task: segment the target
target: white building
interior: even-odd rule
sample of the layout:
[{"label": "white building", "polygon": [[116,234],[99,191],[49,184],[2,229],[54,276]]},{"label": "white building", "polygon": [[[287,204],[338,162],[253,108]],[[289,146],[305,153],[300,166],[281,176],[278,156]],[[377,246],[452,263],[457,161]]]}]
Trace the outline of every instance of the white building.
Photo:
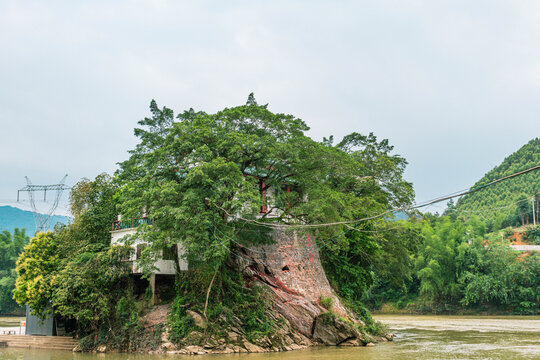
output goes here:
[{"label": "white building", "polygon": [[[184,252],[182,245],[178,243],[168,252],[162,253],[160,257],[154,264],[157,269],[154,274],[150,277],[150,286],[152,290],[153,297],[152,302],[154,301],[156,282],[160,282],[160,278],[174,276],[176,271],[174,261],[174,251],[178,255],[180,270],[184,271],[188,270],[188,262],[183,258]],[[111,232],[111,245],[124,245],[124,236],[135,234],[139,225],[144,224],[152,225],[153,220],[148,218],[135,219],[128,221],[121,221],[120,215],[117,221],[114,221]],[[147,243],[135,238],[131,246],[135,249],[130,258],[132,274],[141,276],[142,272],[137,265],[137,261],[141,256],[142,251]]]}]

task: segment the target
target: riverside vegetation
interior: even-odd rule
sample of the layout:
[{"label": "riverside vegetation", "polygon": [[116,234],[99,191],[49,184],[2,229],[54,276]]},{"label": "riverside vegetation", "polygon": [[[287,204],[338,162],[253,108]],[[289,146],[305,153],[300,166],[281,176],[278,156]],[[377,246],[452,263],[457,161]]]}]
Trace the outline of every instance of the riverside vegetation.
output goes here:
[{"label": "riverside vegetation", "polygon": [[26,235],[24,228],[23,230],[16,228],[15,229],[12,235],[9,231],[3,231],[0,235],[0,315],[19,315],[24,314],[24,310],[14,301],[12,292],[14,288],[17,275],[15,269],[15,264],[19,255],[22,251],[24,246],[28,243],[30,237]]},{"label": "riverside vegetation", "polygon": [[[189,110],[175,116],[171,109],[158,107],[153,100],[150,106],[152,116],[141,121],[134,134],[141,140],[114,176],[100,174],[93,180],[83,179],[72,190],[70,198],[73,222],[32,238],[17,261],[17,277],[14,295],[19,304],[28,303],[36,315],[43,316],[48,312],[76,320],[80,350],[163,351],[186,353],[276,351],[300,348],[318,343],[360,345],[387,338],[383,327],[372,319],[364,304],[377,306],[386,301],[402,301],[415,295],[431,304],[490,305],[528,313],[538,312],[538,257],[519,257],[506,246],[493,241],[484,247],[485,224],[476,218],[462,219],[452,214],[443,217],[413,214],[408,221],[392,222],[381,217],[342,225],[308,228],[319,245],[322,268],[336,293],[312,303],[317,314],[314,332],[327,333],[327,338],[307,336],[276,309],[276,298],[265,284],[240,269],[235,255],[241,251],[273,243],[271,224],[287,224],[297,233],[306,234],[299,225],[342,222],[368,217],[386,210],[411,204],[414,197],[412,185],[402,178],[407,161],[393,152],[387,140],[378,141],[374,135],[351,134],[335,145],[331,136],[318,143],[305,135],[307,124],[293,116],[273,113],[250,96],[246,104],[211,114]],[[142,211],[155,219],[152,226],[140,225],[136,236],[147,243],[137,263],[147,278],[153,273],[155,259],[180,241],[191,270],[182,272],[176,257],[176,286],[161,295],[161,305],[151,307],[148,292],[138,295],[125,258],[134,250],[128,245],[111,247],[109,229],[118,212],[128,218],[140,217]],[[516,272],[500,280],[488,294],[482,293],[484,284],[510,263]],[[343,304],[344,312],[334,313]]]},{"label": "riverside vegetation", "polygon": [[[538,217],[540,181],[540,171],[536,171],[504,181],[463,197],[455,204],[451,200],[442,216],[427,214],[420,219],[412,218],[398,228],[415,234],[401,239],[409,239],[408,261],[398,262],[402,267],[396,269],[391,258],[376,265],[376,280],[364,297],[364,301],[372,308],[388,311],[422,313],[428,312],[441,313],[489,313],[540,314],[540,259],[538,252],[522,253],[512,250],[509,245],[518,238],[529,244],[540,244],[540,232]],[[494,180],[532,167],[540,163],[540,139],[533,139],[484,176],[472,188],[477,188]],[[388,278],[388,272],[400,273],[397,279]]]}]

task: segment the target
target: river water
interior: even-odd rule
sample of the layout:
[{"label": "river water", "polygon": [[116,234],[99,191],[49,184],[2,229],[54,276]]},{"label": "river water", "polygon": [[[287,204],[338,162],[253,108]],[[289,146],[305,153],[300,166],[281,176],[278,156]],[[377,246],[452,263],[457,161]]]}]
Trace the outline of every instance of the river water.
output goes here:
[{"label": "river water", "polygon": [[[323,347],[280,353],[250,354],[210,355],[201,357],[211,360],[270,360],[285,359],[328,360],[424,359],[540,359],[540,317],[516,317],[430,316],[379,315],[375,317],[389,326],[390,330],[397,335],[393,342],[381,343],[374,347],[351,348]],[[0,360],[150,360],[173,359],[192,359],[195,357],[174,355],[102,354],[84,354],[8,348],[0,348]]]}]

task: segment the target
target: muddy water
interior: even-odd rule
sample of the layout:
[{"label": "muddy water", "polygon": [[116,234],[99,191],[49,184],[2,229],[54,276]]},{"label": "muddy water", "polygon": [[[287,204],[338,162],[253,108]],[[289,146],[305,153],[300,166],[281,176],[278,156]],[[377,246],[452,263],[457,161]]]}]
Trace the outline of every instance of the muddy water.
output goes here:
[{"label": "muddy water", "polygon": [[416,359],[540,359],[540,317],[479,317],[378,315],[377,319],[387,324],[396,335],[395,342],[383,343],[371,348],[318,348],[281,353],[254,354],[213,355],[198,357],[120,354],[75,354],[68,352],[57,352],[4,348],[0,348],[0,359],[33,360],[154,360],[169,359],[250,360],[304,359],[309,360],[333,360]]}]

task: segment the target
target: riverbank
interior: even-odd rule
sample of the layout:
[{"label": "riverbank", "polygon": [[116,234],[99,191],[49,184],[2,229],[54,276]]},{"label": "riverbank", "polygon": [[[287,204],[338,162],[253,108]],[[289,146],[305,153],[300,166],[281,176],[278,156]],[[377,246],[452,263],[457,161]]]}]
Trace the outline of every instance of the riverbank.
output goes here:
[{"label": "riverbank", "polygon": [[446,304],[438,305],[411,302],[404,306],[393,303],[384,303],[377,309],[369,309],[373,315],[445,315],[468,316],[537,316],[537,314],[524,314],[516,313],[511,310],[505,310],[492,306],[482,306],[474,308],[465,308],[453,305]]},{"label": "riverbank", "polygon": [[[321,360],[388,360],[395,359],[406,360],[429,359],[484,359],[509,360],[540,359],[540,316],[502,316],[492,317],[470,316],[421,316],[399,315],[376,315],[376,320],[381,321],[397,334],[393,342],[382,342],[373,347],[312,347],[301,350],[287,352],[235,355],[246,360]],[[75,353],[64,351],[55,351],[9,348],[0,348],[0,359],[65,360],[170,360],[172,356],[167,354],[89,353]],[[217,354],[207,358],[214,360],[230,360],[232,355],[221,355]],[[193,359],[193,356],[175,355],[174,359]]]},{"label": "riverbank", "polygon": [[[180,340],[175,336],[174,329],[168,319],[172,310],[169,304],[164,304],[153,307],[141,317],[140,326],[135,337],[130,338],[129,344],[124,344],[121,349],[114,343],[108,342],[100,342],[100,336],[91,336],[81,339],[74,351],[99,353],[118,352],[182,355],[283,352],[323,346],[354,347],[374,346],[376,342],[387,342],[393,340],[393,334],[386,334],[375,336],[366,333],[362,322],[353,323],[327,311],[315,317],[312,328],[307,335],[299,331],[282,315],[268,308],[261,318],[270,319],[272,324],[277,324],[265,334],[253,334],[245,331],[247,319],[234,316],[229,320],[224,316],[218,318],[218,322],[211,322],[205,319],[201,314],[191,310],[182,309],[190,326],[186,328],[185,334]],[[252,321],[260,321],[259,317],[250,319]]]}]

